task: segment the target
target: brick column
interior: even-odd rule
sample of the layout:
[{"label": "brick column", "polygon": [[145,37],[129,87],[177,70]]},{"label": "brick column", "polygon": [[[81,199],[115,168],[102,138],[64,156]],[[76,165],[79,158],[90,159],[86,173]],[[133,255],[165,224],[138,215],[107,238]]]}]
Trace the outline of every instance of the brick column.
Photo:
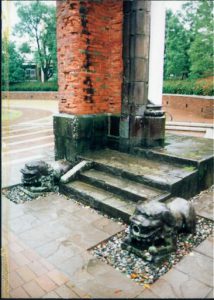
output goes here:
[{"label": "brick column", "polygon": [[58,62],[59,92],[59,111],[65,113],[74,114],[120,113],[121,109],[122,60],[122,24],[123,20],[122,1],[109,0],[97,1],[83,1],[72,0],[68,1],[57,1],[57,40]]},{"label": "brick column", "polygon": [[92,149],[105,146],[107,141],[108,119],[108,114],[120,114],[121,110],[121,96],[123,69],[122,48],[123,1],[107,0],[93,0],[81,1],[73,0],[61,1],[57,1],[57,48],[58,58],[59,110],[60,114],[54,117],[55,148],[56,152],[56,159],[65,158],[68,160],[74,160],[76,155],[88,149]]}]

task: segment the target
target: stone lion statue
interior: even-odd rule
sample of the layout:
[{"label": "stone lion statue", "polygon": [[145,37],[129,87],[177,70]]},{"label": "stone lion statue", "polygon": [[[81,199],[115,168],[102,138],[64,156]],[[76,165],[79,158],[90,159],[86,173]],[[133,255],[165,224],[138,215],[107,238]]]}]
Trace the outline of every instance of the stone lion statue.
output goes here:
[{"label": "stone lion statue", "polygon": [[140,256],[144,257],[144,253],[149,254],[150,259],[153,259],[157,261],[172,251],[176,249],[177,236],[179,232],[194,233],[196,226],[196,216],[195,211],[190,202],[182,198],[171,198],[169,203],[164,203],[156,201],[152,201],[143,203],[137,205],[134,213],[130,218],[130,231],[122,246],[122,248],[133,252]]},{"label": "stone lion statue", "polygon": [[72,164],[66,161],[62,160],[49,163],[49,164],[44,161],[40,160],[35,160],[27,163],[25,165],[20,171],[22,174],[22,182],[24,186],[29,188],[28,189],[32,192],[45,192],[54,191],[54,188],[57,183],[62,175],[68,171],[72,166]]}]

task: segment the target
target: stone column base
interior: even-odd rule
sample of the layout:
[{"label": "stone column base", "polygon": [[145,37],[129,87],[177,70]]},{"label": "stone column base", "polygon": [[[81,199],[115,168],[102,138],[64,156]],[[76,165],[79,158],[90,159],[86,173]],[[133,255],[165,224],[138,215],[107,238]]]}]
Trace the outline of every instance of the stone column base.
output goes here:
[{"label": "stone column base", "polygon": [[104,114],[100,115],[72,115],[61,113],[53,117],[54,124],[55,146],[55,160],[64,159],[71,161],[76,161],[77,154],[78,156],[89,150],[95,149],[99,149],[105,147],[107,143],[108,121],[108,115]]},{"label": "stone column base", "polygon": [[164,146],[165,134],[165,113],[161,110],[161,106],[151,105],[147,105],[144,115],[143,122],[143,135],[141,143],[142,145],[147,147],[160,146]]}]

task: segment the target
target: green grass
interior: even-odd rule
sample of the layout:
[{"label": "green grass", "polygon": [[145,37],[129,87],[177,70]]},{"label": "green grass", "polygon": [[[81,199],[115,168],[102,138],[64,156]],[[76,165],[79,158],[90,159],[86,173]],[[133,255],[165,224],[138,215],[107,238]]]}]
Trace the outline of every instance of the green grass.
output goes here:
[{"label": "green grass", "polygon": [[22,112],[18,110],[14,110],[3,108],[2,113],[2,122],[11,121],[13,121],[21,117],[22,116]]}]

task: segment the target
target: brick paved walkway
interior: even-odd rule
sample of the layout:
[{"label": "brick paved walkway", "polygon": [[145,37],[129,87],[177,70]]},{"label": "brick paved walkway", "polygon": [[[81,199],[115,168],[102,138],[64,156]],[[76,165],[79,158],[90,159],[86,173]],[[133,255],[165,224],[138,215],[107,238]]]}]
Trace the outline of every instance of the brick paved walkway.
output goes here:
[{"label": "brick paved walkway", "polygon": [[[213,237],[208,238],[175,266],[148,289],[138,285],[110,266],[91,256],[87,249],[99,243],[122,229],[122,225],[104,217],[94,211],[60,195],[53,193],[47,196],[24,204],[16,205],[3,197],[3,262],[2,266],[4,275],[3,284],[3,296],[9,298],[132,298],[213,298]],[[204,199],[209,207],[212,200],[212,193],[208,193]],[[203,215],[203,208],[200,213]]]}]

